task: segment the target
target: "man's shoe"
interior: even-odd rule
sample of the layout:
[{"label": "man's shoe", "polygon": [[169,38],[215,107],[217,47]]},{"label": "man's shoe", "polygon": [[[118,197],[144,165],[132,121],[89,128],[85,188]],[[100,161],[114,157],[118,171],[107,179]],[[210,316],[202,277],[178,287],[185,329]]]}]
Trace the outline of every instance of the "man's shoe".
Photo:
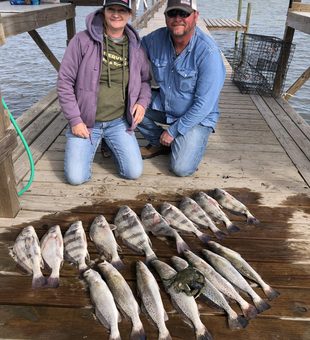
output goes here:
[{"label": "man's shoe", "polygon": [[153,146],[150,144],[149,144],[145,147],[140,149],[142,157],[142,159],[149,159],[159,155],[163,155],[171,153],[171,147],[162,146],[158,147]]}]

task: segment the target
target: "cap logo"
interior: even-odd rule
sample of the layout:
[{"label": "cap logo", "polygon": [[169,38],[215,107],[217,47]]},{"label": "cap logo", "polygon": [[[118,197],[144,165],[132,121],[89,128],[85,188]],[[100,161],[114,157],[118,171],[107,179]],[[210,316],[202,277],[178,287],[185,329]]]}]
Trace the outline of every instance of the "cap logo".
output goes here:
[{"label": "cap logo", "polygon": [[181,0],[180,3],[183,4],[190,6],[191,6],[191,1],[189,0]]}]

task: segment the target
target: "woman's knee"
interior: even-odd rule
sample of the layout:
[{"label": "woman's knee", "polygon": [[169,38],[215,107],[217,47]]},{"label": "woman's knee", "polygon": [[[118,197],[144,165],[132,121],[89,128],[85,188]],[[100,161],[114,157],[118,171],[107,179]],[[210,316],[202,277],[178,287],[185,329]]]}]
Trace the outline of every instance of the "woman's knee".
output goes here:
[{"label": "woman's knee", "polygon": [[67,181],[70,185],[72,185],[76,186],[86,182],[90,180],[90,178],[86,178],[82,173],[71,173],[67,171],[65,171],[65,177]]}]

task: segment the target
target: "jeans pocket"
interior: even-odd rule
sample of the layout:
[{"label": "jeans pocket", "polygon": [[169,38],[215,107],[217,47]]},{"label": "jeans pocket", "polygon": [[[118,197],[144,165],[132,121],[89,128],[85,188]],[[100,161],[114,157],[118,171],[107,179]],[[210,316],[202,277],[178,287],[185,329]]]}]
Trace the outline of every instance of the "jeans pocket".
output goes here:
[{"label": "jeans pocket", "polygon": [[185,70],[184,68],[180,68],[182,69],[177,70],[178,78],[178,82],[179,90],[182,92],[191,92],[191,93],[195,92],[196,82],[196,70]]}]

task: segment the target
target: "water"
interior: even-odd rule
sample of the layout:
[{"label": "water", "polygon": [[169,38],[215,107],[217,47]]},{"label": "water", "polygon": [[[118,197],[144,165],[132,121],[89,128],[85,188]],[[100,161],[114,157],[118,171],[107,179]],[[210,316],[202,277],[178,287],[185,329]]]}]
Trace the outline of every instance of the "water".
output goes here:
[{"label": "water", "polygon": [[[2,95],[14,117],[18,117],[33,105],[53,88],[56,86],[57,73],[27,32],[16,36],[6,39],[6,45],[0,47],[0,87]],[[252,4],[252,8],[249,33],[275,36],[283,39],[287,11],[289,0],[254,0]],[[292,62],[287,75],[285,90],[291,86],[310,65],[310,60],[308,52],[310,43],[310,35],[296,31],[294,37],[296,48]],[[237,19],[238,0],[196,0],[201,18]],[[60,22],[37,30],[59,61],[61,61],[66,48],[66,27],[65,22]],[[294,108],[306,121],[310,124],[310,91],[310,80],[288,101]],[[224,53],[228,60],[232,58],[234,50],[235,32],[210,32]],[[86,15],[100,7],[76,7],[76,32],[85,29]],[[247,7],[247,1],[243,0],[241,22],[245,23]],[[303,0],[302,3],[310,3],[310,0]],[[140,6],[139,14],[142,10],[142,0]],[[152,0],[148,0],[149,5]]]}]

